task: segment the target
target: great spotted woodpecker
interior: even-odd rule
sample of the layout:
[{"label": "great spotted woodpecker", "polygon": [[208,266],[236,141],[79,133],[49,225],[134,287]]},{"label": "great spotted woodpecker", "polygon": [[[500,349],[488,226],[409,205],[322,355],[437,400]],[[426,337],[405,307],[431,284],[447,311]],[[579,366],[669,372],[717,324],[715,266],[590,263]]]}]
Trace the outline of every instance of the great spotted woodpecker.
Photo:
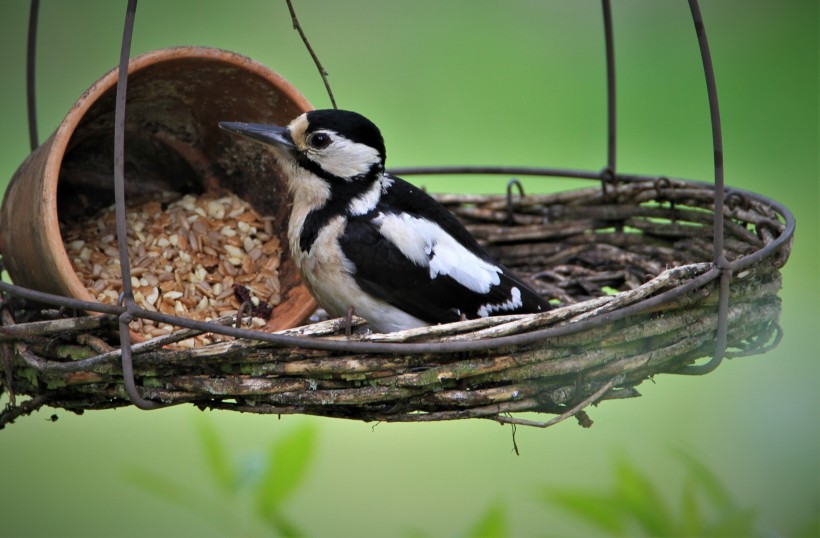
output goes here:
[{"label": "great spotted woodpecker", "polygon": [[451,213],[414,185],[385,172],[385,145],[378,127],[356,112],[337,110],[315,110],[300,115],[286,127],[222,121],[220,128],[269,145],[284,173],[293,202],[288,231],[291,253],[304,281],[322,307],[334,316],[343,317],[352,308],[376,332],[386,332],[499,314],[535,313],[551,309],[547,301],[491,257]]}]

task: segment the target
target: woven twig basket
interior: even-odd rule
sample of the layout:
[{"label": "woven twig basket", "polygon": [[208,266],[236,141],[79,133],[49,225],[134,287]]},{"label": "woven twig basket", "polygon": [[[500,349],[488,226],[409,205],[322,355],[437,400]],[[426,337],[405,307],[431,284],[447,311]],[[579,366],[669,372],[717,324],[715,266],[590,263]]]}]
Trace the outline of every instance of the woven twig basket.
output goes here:
[{"label": "woven twig basket", "polygon": [[[600,179],[603,187],[544,196],[512,196],[511,183],[506,196],[443,196],[439,197],[496,256],[561,306],[544,314],[487,318],[389,334],[344,334],[352,327],[335,319],[271,334],[170,317],[163,321],[188,328],[164,337],[130,346],[128,324],[135,317],[155,319],[125,295],[124,306],[99,305],[1,283],[0,334],[4,374],[0,387],[10,393],[11,404],[0,414],[0,426],[45,405],[78,411],[134,404],[146,410],[164,404],[191,403],[197,406],[260,413],[298,413],[366,420],[419,421],[480,418],[545,427],[572,415],[589,424],[583,408],[600,400],[637,396],[636,385],[656,374],[670,372],[696,374],[712,371],[723,358],[763,352],[778,344],[780,269],[789,257],[795,222],[788,209],[765,197],[738,191],[724,192],[722,139],[715,81],[704,25],[697,0],[688,0],[704,67],[712,127],[715,187],[690,181],[624,175],[616,171],[615,68],[610,1],[602,0],[607,71],[607,165],[600,174],[552,169],[458,169],[462,172],[520,174]],[[114,117],[114,184],[124,190],[125,80],[137,1],[128,1]],[[165,347],[199,332],[215,332],[240,339],[185,351]],[[509,415],[523,410],[559,415],[544,422]],[[66,317],[67,308],[103,312],[101,316]],[[29,107],[32,148],[37,146],[34,107]],[[62,306],[59,311],[41,310],[26,300]],[[116,200],[118,216],[125,216],[122,196]],[[691,366],[700,357],[713,357],[707,364]],[[28,55],[28,72],[34,73],[33,54]],[[17,406],[15,395],[32,396]]]},{"label": "woven twig basket", "polygon": [[[191,337],[190,330],[133,346],[134,373],[144,397],[169,404],[190,403],[198,406],[258,413],[305,414],[383,421],[424,421],[482,417],[508,422],[545,426],[578,412],[598,400],[639,396],[635,386],[659,373],[675,372],[714,352],[718,314],[717,270],[712,263],[714,187],[682,180],[636,178],[613,185],[549,195],[515,196],[438,196],[497,258],[533,283],[535,288],[560,301],[560,307],[547,313],[479,319],[395,333],[345,335],[344,321],[327,320],[277,334],[303,337],[299,347],[242,339],[186,350],[163,349],[170,340]],[[8,391],[34,397],[21,407],[6,409],[5,422],[42,404],[77,411],[130,405],[123,384],[118,350],[111,347],[116,316],[98,316],[14,324],[14,319],[32,313],[6,301],[2,329],[6,375],[3,384]],[[749,193],[731,192],[726,199],[723,254],[732,265],[726,357],[762,353],[778,341],[780,271],[791,249],[788,211],[769,200]],[[533,421],[507,415],[525,411],[558,414],[551,422]]]}]

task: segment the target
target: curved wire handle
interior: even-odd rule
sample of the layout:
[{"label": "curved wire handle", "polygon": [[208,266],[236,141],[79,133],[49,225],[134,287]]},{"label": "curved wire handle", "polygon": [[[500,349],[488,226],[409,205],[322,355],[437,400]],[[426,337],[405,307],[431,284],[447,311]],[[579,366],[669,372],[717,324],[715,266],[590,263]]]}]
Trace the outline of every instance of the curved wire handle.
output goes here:
[{"label": "curved wire handle", "polygon": [[39,8],[39,0],[32,0],[30,7],[27,47],[26,87],[27,93],[27,100],[28,122],[30,146],[32,152],[38,147],[39,143],[36,109],[36,96],[35,89],[36,85],[35,72],[36,44],[37,28]]},{"label": "curved wire handle", "polygon": [[[706,82],[709,105],[713,143],[715,178],[715,202],[713,236],[713,263],[720,272],[718,312],[718,321],[715,351],[710,361],[701,365],[690,365],[682,368],[675,373],[690,375],[701,375],[711,372],[720,365],[725,354],[728,330],[728,312],[732,266],[724,256],[724,167],[722,134],[715,75],[703,19],[697,0],[688,0],[700,49]],[[616,164],[616,95],[614,49],[610,0],[602,0],[607,68],[607,109],[608,125],[607,148],[607,165],[601,172],[600,176],[603,198],[607,198],[607,183],[615,183],[618,179]]]},{"label": "curved wire handle", "polygon": [[615,59],[611,9],[610,0],[602,0],[605,46],[607,82],[607,164],[600,174],[602,194],[605,200],[607,199],[607,184],[613,184],[617,181],[616,154],[617,147],[616,96]]},{"label": "curved wire handle", "polygon": [[121,297],[125,310],[119,317],[119,329],[123,378],[124,386],[129,398],[138,408],[147,410],[163,407],[160,403],[144,399],[137,389],[133,371],[132,350],[129,324],[140,310],[134,299],[131,278],[131,273],[127,239],[127,228],[125,207],[124,168],[124,150],[125,116],[128,70],[132,37],[137,4],[137,0],[128,0],[122,42],[116,91],[114,132],[114,181],[117,235],[123,288]]},{"label": "curved wire handle", "polygon": [[698,40],[706,82],[710,113],[713,143],[715,179],[715,203],[713,233],[713,263],[720,273],[718,309],[718,321],[715,351],[710,361],[701,365],[688,365],[675,373],[689,375],[701,375],[711,372],[721,364],[726,350],[728,327],[728,315],[730,287],[732,276],[732,264],[728,262],[724,254],[724,207],[725,201],[724,178],[724,162],[722,134],[715,75],[703,20],[697,0],[688,0]]}]

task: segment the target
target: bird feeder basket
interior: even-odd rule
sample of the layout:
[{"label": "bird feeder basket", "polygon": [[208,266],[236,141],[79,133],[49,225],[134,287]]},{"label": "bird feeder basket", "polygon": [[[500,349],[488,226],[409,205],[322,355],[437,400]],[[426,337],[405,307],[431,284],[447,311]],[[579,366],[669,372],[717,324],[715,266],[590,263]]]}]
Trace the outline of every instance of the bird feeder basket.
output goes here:
[{"label": "bird feeder basket", "polygon": [[[284,286],[295,294],[291,306],[298,311],[283,329],[273,321],[263,330],[238,326],[250,313],[245,307],[227,320],[199,321],[142,308],[126,293],[118,304],[103,305],[68,289],[52,290],[34,282],[25,286],[0,283],[0,338],[4,375],[0,375],[0,388],[9,394],[10,403],[0,415],[1,426],[44,405],[76,412],[133,405],[146,409],[185,403],[202,408],[273,414],[307,414],[370,421],[415,422],[475,418],[544,427],[574,415],[583,426],[591,423],[583,408],[606,400],[639,396],[636,386],[660,373],[703,374],[714,370],[724,358],[763,353],[779,343],[781,269],[789,257],[795,221],[788,209],[760,194],[724,188],[720,123],[714,77],[702,18],[696,0],[689,1],[704,64],[715,145],[715,182],[709,183],[667,177],[623,174],[615,168],[615,73],[609,0],[603,0],[609,107],[608,164],[600,171],[503,167],[416,168],[391,171],[401,175],[442,174],[496,174],[508,181],[505,195],[437,195],[494,257],[559,304],[547,313],[475,319],[385,334],[366,332],[364,320],[325,319],[299,324],[316,306],[294,277]],[[87,125],[97,120],[94,143],[114,148],[113,190],[119,217],[129,192],[121,172],[133,148],[122,141],[124,104],[139,109],[140,77],[123,75],[144,60],[128,58],[136,4],[131,0],[127,11],[121,68],[109,75],[107,115],[82,118]],[[232,162],[202,125],[205,132],[198,145],[163,143],[171,162],[182,162],[196,185],[222,184],[231,174],[226,163],[248,162],[247,154]],[[594,187],[546,195],[526,194],[518,178],[525,176],[570,177],[594,181]],[[285,104],[269,99],[268,122],[293,117],[309,107],[297,91]],[[164,336],[135,339],[133,325],[141,320],[170,323],[179,329]],[[37,269],[5,241],[2,260],[22,275]],[[267,174],[274,183],[280,175],[271,159],[254,153],[252,174]],[[222,335],[223,341],[181,349],[178,342],[202,334]],[[158,83],[151,98],[161,102],[180,89]],[[240,193],[253,204],[267,206],[248,191]],[[35,248],[63,248],[45,241]],[[4,220],[4,236],[16,221]]]}]

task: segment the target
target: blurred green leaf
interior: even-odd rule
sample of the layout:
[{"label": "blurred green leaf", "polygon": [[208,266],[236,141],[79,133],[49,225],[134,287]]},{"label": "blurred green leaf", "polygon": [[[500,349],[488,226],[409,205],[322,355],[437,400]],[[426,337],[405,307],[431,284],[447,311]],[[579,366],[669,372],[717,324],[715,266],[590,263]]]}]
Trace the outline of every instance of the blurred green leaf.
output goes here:
[{"label": "blurred green leaf", "polygon": [[700,536],[722,537],[731,536],[743,537],[756,535],[754,531],[757,515],[757,511],[753,509],[733,510],[723,514],[716,523],[710,525],[701,532]]},{"label": "blurred green leaf", "polygon": [[625,518],[622,511],[610,495],[604,495],[590,492],[552,491],[544,491],[542,498],[546,504],[554,504],[574,514],[587,522],[612,535],[626,535]]},{"label": "blurred green leaf", "polygon": [[671,449],[675,455],[686,467],[688,471],[688,476],[692,478],[704,493],[708,495],[709,499],[709,504],[714,506],[720,511],[731,510],[735,509],[735,504],[729,492],[722,484],[716,475],[701,462],[694,457],[683,450],[678,448]]},{"label": "blurred green leaf", "polygon": [[265,521],[271,529],[275,531],[279,535],[289,537],[300,537],[305,536],[305,533],[295,524],[291,521],[277,508],[273,510],[265,516]]},{"label": "blurred green leaf", "polygon": [[653,486],[648,479],[639,469],[623,457],[616,464],[616,485],[614,495],[614,499],[628,514],[632,515],[637,523],[642,527],[646,534],[653,535],[669,536],[674,534],[674,526],[658,492]]},{"label": "blurred green leaf", "polygon": [[468,530],[466,534],[466,538],[501,538],[509,536],[506,511],[502,503],[496,502],[488,507],[482,516]]},{"label": "blurred green leaf", "polygon": [[216,486],[223,492],[228,493],[235,491],[237,483],[227,455],[218,433],[210,420],[203,415],[196,423],[197,431],[208,469],[215,482]]},{"label": "blurred green leaf", "polygon": [[679,503],[680,512],[676,515],[665,505],[659,495],[659,490],[637,466],[622,458],[615,463],[616,483],[609,493],[585,492],[549,489],[543,492],[542,499],[563,508],[611,535],[686,536],[754,536],[757,516],[756,510],[740,508],[713,472],[695,458],[681,451],[675,451],[689,472],[684,481]]},{"label": "blurred green leaf", "polygon": [[230,525],[226,523],[233,519],[232,515],[218,503],[200,494],[195,489],[178,484],[161,474],[145,469],[133,468],[126,471],[125,477],[127,481],[151,494],[179,507],[186,509],[204,518],[224,527]]},{"label": "blurred green leaf", "polygon": [[697,496],[697,492],[692,480],[687,478],[684,483],[681,495],[681,530],[684,535],[691,536],[697,535],[703,526],[703,520]]},{"label": "blurred green leaf", "polygon": [[269,452],[267,466],[261,479],[256,498],[257,513],[264,519],[274,524],[279,520],[279,507],[283,500],[290,496],[302,481],[311,462],[315,451],[315,430],[310,424],[304,424],[290,432],[277,442],[273,444]]},{"label": "blurred green leaf", "polygon": [[[282,512],[280,504],[292,493],[302,480],[313,455],[315,442],[315,432],[312,427],[304,426],[296,429],[272,444],[266,455],[264,464],[261,468],[259,480],[242,484],[239,479],[240,473],[232,464],[217,430],[208,419],[197,421],[196,427],[208,472],[212,475],[217,497],[212,498],[189,486],[178,484],[157,473],[141,469],[134,469],[128,473],[126,479],[150,493],[173,504],[191,511],[214,523],[227,535],[237,535],[253,529],[247,525],[263,524],[276,535],[289,536],[301,536],[305,534]],[[255,523],[248,521],[246,516],[255,512],[259,518]],[[254,502],[248,502],[250,493]],[[257,489],[251,484],[258,484]]]},{"label": "blurred green leaf", "polygon": [[799,526],[794,534],[795,538],[815,538],[820,535],[820,516],[815,515],[812,520],[805,522],[800,526]]}]

